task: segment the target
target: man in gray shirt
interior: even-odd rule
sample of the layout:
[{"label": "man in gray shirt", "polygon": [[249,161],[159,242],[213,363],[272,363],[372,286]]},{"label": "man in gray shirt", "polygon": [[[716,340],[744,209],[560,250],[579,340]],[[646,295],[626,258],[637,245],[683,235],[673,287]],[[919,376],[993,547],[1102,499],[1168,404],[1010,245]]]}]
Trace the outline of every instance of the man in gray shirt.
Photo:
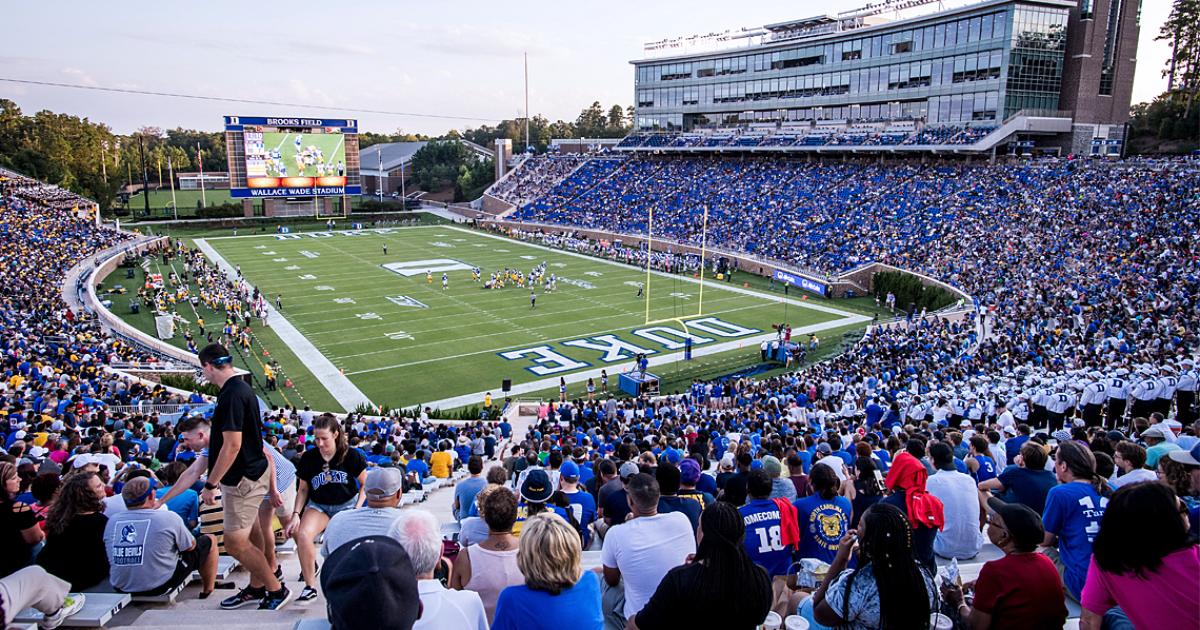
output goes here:
[{"label": "man in gray shirt", "polygon": [[403,474],[400,469],[391,467],[377,467],[369,470],[364,486],[364,491],[367,503],[364,507],[340,512],[329,521],[324,533],[324,539],[321,551],[323,557],[327,557],[344,544],[361,537],[375,535],[386,535],[401,512],[399,508],[403,494]]},{"label": "man in gray shirt", "polygon": [[198,570],[203,584],[200,598],[207,598],[214,589],[218,555],[213,538],[207,534],[195,539],[179,515],[171,511],[158,509],[161,505],[155,495],[157,483],[149,477],[137,477],[124,484],[121,495],[127,510],[116,514],[107,521],[104,536],[110,567],[109,579],[113,587],[123,592],[151,596],[166,593],[188,580],[192,572]]}]

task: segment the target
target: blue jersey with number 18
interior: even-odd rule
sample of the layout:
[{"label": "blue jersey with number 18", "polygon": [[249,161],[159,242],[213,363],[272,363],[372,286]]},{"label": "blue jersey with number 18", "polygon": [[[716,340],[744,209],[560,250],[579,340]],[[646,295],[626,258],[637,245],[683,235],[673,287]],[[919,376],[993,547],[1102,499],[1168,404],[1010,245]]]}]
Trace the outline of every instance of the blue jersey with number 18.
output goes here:
[{"label": "blue jersey with number 18", "polygon": [[781,539],[780,512],[774,501],[769,499],[756,499],[750,501],[739,509],[745,525],[744,545],[751,559],[757,564],[767,570],[770,576],[786,575],[792,563],[793,550],[791,546],[784,546]]}]

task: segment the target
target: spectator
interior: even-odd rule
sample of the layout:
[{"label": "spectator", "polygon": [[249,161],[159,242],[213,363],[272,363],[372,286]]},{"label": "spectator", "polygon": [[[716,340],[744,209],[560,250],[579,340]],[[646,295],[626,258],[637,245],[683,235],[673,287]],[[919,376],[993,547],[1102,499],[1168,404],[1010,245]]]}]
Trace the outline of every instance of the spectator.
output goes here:
[{"label": "spectator", "polygon": [[103,532],[110,569],[109,581],[118,591],[153,597],[164,594],[189,581],[194,570],[199,573],[201,580],[200,599],[208,599],[215,586],[218,556],[213,538],[204,534],[195,539],[180,516],[171,510],[159,510],[161,505],[156,497],[157,483],[150,477],[137,477],[125,484],[120,495],[127,509],[109,519]]},{"label": "spectator", "polygon": [[782,477],[782,464],[778,458],[768,455],[762,459],[762,467],[769,477],[772,484],[772,489],[769,498],[773,499],[778,498],[783,498],[790,502],[794,501],[797,498],[796,489],[791,479]]},{"label": "spectator", "polygon": [[627,461],[621,464],[618,470],[619,476],[616,484],[605,494],[603,486],[600,491],[601,497],[601,515],[608,526],[612,526],[622,524],[630,511],[626,486],[629,480],[641,470],[636,463]]},{"label": "spectator", "polygon": [[213,492],[220,487],[225,547],[250,572],[250,582],[247,587],[221,602],[221,609],[235,609],[258,601],[259,609],[279,610],[291,599],[291,592],[279,580],[268,565],[262,551],[251,542],[251,533],[257,521],[259,507],[269,493],[268,464],[263,450],[262,429],[258,400],[250,386],[243,380],[235,377],[231,354],[220,344],[208,344],[198,355],[205,378],[220,390],[212,417],[212,431],[208,437],[208,449],[201,454],[207,459],[208,477],[201,495],[201,502],[212,505],[215,501]]},{"label": "spectator", "polygon": [[477,593],[483,603],[489,624],[494,621],[497,601],[505,587],[523,584],[525,580],[518,566],[518,539],[512,532],[517,512],[517,499],[510,491],[500,486],[493,486],[486,492],[480,493],[480,512],[488,528],[487,537],[478,543],[467,546],[456,558],[450,580],[450,587],[457,590],[468,590]]},{"label": "spectator", "polygon": [[788,457],[787,462],[789,473],[789,478],[793,485],[796,498],[803,498],[811,495],[812,493],[809,477],[804,471],[804,460],[797,454],[793,454]]},{"label": "spectator", "polygon": [[797,520],[800,531],[800,545],[796,555],[801,558],[814,558],[830,564],[835,558],[838,545],[849,529],[853,510],[851,501],[837,493],[839,482],[833,468],[829,466],[813,466],[810,477],[814,494],[796,501],[794,505],[797,510]]},{"label": "spectator", "polygon": [[372,628],[382,630],[411,630],[423,612],[413,565],[403,547],[393,539],[385,536],[369,536],[354,540],[341,546],[326,560],[325,569],[321,576],[321,587],[326,599],[329,623],[334,628]]},{"label": "spectator", "polygon": [[891,493],[879,502],[893,505],[904,513],[912,526],[912,550],[925,569],[931,572],[935,571],[935,564],[933,546],[936,533],[945,527],[944,508],[940,500],[926,491],[927,474],[924,465],[908,452],[897,455],[884,482]]},{"label": "spectator", "polygon": [[629,621],[627,628],[631,630],[652,630],[658,628],[753,628],[758,626],[770,611],[772,603],[772,582],[766,571],[752,560],[744,545],[745,531],[744,519],[737,509],[727,503],[720,502],[705,510],[702,515],[695,555],[685,564],[668,571],[645,606]]},{"label": "spectator", "polygon": [[1048,460],[1046,452],[1038,443],[1027,442],[1020,448],[1020,454],[1016,456],[1016,464],[1008,467],[996,478],[978,483],[978,489],[985,491],[996,491],[1007,501],[1026,505],[1038,513],[1042,515],[1048,491],[1057,484],[1054,473],[1045,469]]},{"label": "spectator", "polygon": [[442,440],[440,444],[440,450],[433,453],[430,457],[429,463],[431,476],[437,479],[448,479],[451,473],[455,456],[453,451],[451,442],[448,440]]},{"label": "spectator", "polygon": [[1145,468],[1146,458],[1146,449],[1130,441],[1122,441],[1115,445],[1114,461],[1119,476],[1112,482],[1117,489],[1129,484],[1145,481],[1156,481],[1157,477],[1154,471]]},{"label": "spectator", "polygon": [[518,568],[524,577],[524,584],[510,586],[502,591],[497,602],[493,630],[561,630],[565,628],[578,628],[582,630],[600,630],[604,627],[599,580],[594,572],[581,570],[581,550],[578,536],[564,520],[551,513],[542,513],[531,518],[526,524],[525,533],[521,536],[517,557]]},{"label": "spectator", "polygon": [[459,481],[455,486],[452,513],[454,517],[460,524],[466,516],[470,506],[474,503],[475,495],[488,484],[482,476],[483,468],[483,460],[477,456],[473,456],[467,460],[468,478]]},{"label": "spectator", "polygon": [[443,561],[440,527],[435,516],[423,510],[409,509],[401,512],[389,535],[397,540],[404,548],[408,555],[415,573],[422,606],[421,618],[414,626],[414,630],[439,630],[443,628],[460,628],[464,630],[487,630],[488,624],[483,604],[478,594],[472,591],[447,590],[434,576],[434,572]]},{"label": "spectator", "polygon": [[601,558],[606,586],[602,603],[606,625],[615,628],[623,628],[629,618],[642,609],[666,573],[671,569],[684,563],[687,557],[695,552],[695,534],[686,516],[680,513],[658,514],[659,486],[654,477],[644,473],[638,473],[631,476],[627,484],[628,501],[632,519],[611,529],[607,534],[601,553]]},{"label": "spectator", "polygon": [[68,618],[81,610],[86,602],[86,596],[81,593],[69,593],[69,583],[48,573],[42,567],[34,565],[23,568],[13,573],[0,578],[0,624],[7,627],[12,624],[17,615],[29,607],[45,615],[38,625],[41,629],[51,630],[58,627]]},{"label": "spectator", "polygon": [[930,454],[937,472],[929,478],[926,485],[929,493],[942,502],[946,525],[936,534],[934,541],[934,551],[939,557],[963,560],[973,558],[978,554],[983,542],[981,533],[980,504],[976,484],[971,476],[957,471],[955,467],[953,452],[947,443],[939,442],[930,447]]},{"label": "spectator", "polygon": [[660,488],[660,495],[658,507],[658,513],[663,514],[674,512],[680,512],[687,516],[694,531],[698,526],[702,509],[697,501],[677,496],[681,483],[681,471],[671,463],[662,463],[655,470],[655,476]]},{"label": "spectator", "polygon": [[313,437],[317,447],[304,452],[296,469],[299,483],[292,519],[286,534],[295,538],[305,586],[296,601],[303,602],[316,598],[316,555],[315,540],[326,528],[332,517],[343,511],[350,510],[362,505],[367,469],[365,458],[358,450],[349,448],[345,429],[333,415],[325,414],[314,420]]},{"label": "spectator", "polygon": [[701,467],[697,460],[689,457],[684,459],[680,464],[680,489],[676,496],[697,503],[702,511],[715,502],[713,495],[708,492],[698,489],[697,485],[701,478],[707,476],[702,474]]},{"label": "spectator", "polygon": [[84,472],[70,475],[60,488],[47,514],[47,528],[46,545],[37,556],[37,563],[52,574],[69,582],[73,591],[82,591],[98,585],[109,576],[109,566],[104,539],[105,527],[108,519],[103,513],[103,501],[106,495],[105,486],[97,474]]},{"label": "spectator", "polygon": [[1172,491],[1163,484],[1139,483],[1124,487],[1114,494],[1103,514],[1094,542],[1085,585],[1082,591],[1082,615],[1080,627],[1089,630],[1098,630],[1103,627],[1122,627],[1126,622],[1137,628],[1200,628],[1200,609],[1196,601],[1196,593],[1200,592],[1200,558],[1194,539],[1189,538],[1187,521],[1182,504]]},{"label": "spectator", "polygon": [[180,493],[174,494],[172,499],[168,502],[161,501],[162,497],[166,496],[178,482],[180,477],[187,468],[187,463],[176,461],[163,466],[158,473],[165,486],[155,490],[160,503],[166,505],[167,509],[179,515],[189,530],[194,530],[199,522],[199,494],[190,488],[183,489]]},{"label": "spectator", "polygon": [[786,611],[788,596],[786,580],[800,535],[796,515],[796,508],[784,498],[774,499],[769,498],[773,490],[773,480],[764,468],[751,470],[747,480],[747,484],[750,501],[738,510],[743,519],[745,528],[744,543],[747,553],[753,562],[766,570],[773,583],[774,609]]},{"label": "spectator", "polygon": [[[863,516],[857,535],[846,535],[840,542],[837,555],[829,570],[830,579],[824,581],[813,596],[802,607],[803,614],[826,626],[858,629],[883,628],[927,628],[931,612],[935,612],[936,596],[932,576],[924,567],[911,545],[912,524],[905,512],[892,504],[882,502],[870,508]],[[857,569],[846,569],[855,546],[859,548]],[[915,459],[908,465],[919,465]]]},{"label": "spectator", "polygon": [[975,583],[973,608],[965,604],[962,591],[956,584],[942,584],[942,594],[947,603],[957,608],[964,622],[973,630],[987,630],[991,628],[1020,628],[1032,630],[1057,630],[1063,627],[1067,617],[1062,580],[1052,562],[1043,554],[1036,552],[1045,535],[1040,516],[1029,507],[1021,504],[1007,503],[993,496],[987,503],[987,535],[990,541],[1004,552],[1004,557],[984,564]]},{"label": "spectator", "polygon": [[15,500],[20,484],[15,465],[8,462],[0,462],[0,549],[6,550],[0,556],[0,577],[9,575],[31,563],[33,559],[33,548],[44,539],[44,532],[38,525],[35,514],[29,505]]},{"label": "spectator", "polygon": [[382,536],[388,533],[400,514],[400,506],[403,495],[403,474],[399,469],[388,467],[375,467],[367,472],[363,490],[366,500],[366,505],[360,508],[340,511],[332,517],[325,529],[321,552],[323,558],[332,555],[338,548],[352,540],[366,536]]},{"label": "spectator", "polygon": [[590,546],[592,538],[592,526],[596,519],[596,507],[595,500],[591,494],[581,490],[579,486],[580,474],[580,469],[575,462],[569,460],[563,462],[560,469],[560,492],[567,498],[569,514],[579,526],[582,537],[583,548],[586,549]]},{"label": "spectator", "polygon": [[565,509],[548,503],[553,495],[554,491],[547,471],[539,468],[529,471],[520,487],[520,499],[518,505],[517,518],[513,530],[515,535],[520,536],[525,520],[539,513],[549,511],[557,514],[569,523],[571,519]]},{"label": "spectator", "polygon": [[1188,451],[1181,450],[1168,455],[1171,460],[1182,465],[1189,475],[1191,483],[1189,494],[1179,497],[1184,501],[1188,508],[1191,526],[1190,533],[1193,538],[1200,538],[1200,440],[1196,440]]},{"label": "spectator", "polygon": [[1180,448],[1175,442],[1170,440],[1168,434],[1169,430],[1164,427],[1163,422],[1152,426],[1141,433],[1140,437],[1146,444],[1146,467],[1152,470],[1156,469],[1159,459],[1164,455]]},{"label": "spectator", "polygon": [[1068,598],[1078,602],[1087,574],[1093,543],[1108,502],[1109,488],[1095,473],[1095,459],[1090,450],[1073,440],[1059,443],[1055,464],[1055,474],[1060,483],[1049,491],[1042,517],[1046,533],[1043,543],[1063,578]]},{"label": "spectator", "polygon": [[862,515],[871,506],[881,500],[885,493],[882,481],[882,477],[873,458],[861,456],[857,460],[855,465],[854,496],[852,500],[853,515],[850,525],[851,529],[857,527]]}]

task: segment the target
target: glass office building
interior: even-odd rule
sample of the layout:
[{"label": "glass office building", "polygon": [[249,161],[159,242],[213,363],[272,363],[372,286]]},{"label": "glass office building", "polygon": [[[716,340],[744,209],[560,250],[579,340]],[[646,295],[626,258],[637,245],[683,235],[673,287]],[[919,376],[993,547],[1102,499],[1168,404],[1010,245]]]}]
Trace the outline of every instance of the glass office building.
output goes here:
[{"label": "glass office building", "polygon": [[1069,13],[1077,3],[1065,0],[995,0],[899,21],[881,21],[863,17],[825,16],[765,26],[753,36],[756,40],[739,48],[635,61],[636,126],[640,129],[690,130],[694,128],[765,122],[812,121],[864,122],[918,120],[930,124],[995,125],[1020,110],[1059,110]]}]

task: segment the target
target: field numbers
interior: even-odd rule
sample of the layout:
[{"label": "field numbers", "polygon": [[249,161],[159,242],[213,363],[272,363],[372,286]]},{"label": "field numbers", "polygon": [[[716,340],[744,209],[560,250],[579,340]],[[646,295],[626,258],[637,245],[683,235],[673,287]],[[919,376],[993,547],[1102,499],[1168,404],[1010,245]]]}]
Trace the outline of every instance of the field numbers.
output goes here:
[{"label": "field numbers", "polygon": [[285,270],[292,271],[300,270],[301,268],[300,266],[296,265],[290,265],[286,267],[285,266]]},{"label": "field numbers", "polygon": [[304,274],[299,276],[299,279],[304,280],[314,280],[318,278],[315,275],[311,274]]},{"label": "field numbers", "polygon": [[303,250],[298,253],[308,258],[313,259],[318,258],[320,254],[316,252],[305,250]]},{"label": "field numbers", "polygon": [[[435,241],[428,244],[435,247],[444,248],[452,248],[455,246],[452,244],[440,241]],[[499,251],[501,250],[496,250]]]},{"label": "field numbers", "polygon": [[314,290],[321,291],[334,291],[335,289],[334,287],[327,285],[318,285],[314,287]]},{"label": "field numbers", "polygon": [[674,298],[685,300],[690,300],[692,296],[690,294],[678,292],[673,292],[668,295]]},{"label": "field numbers", "polygon": [[289,260],[286,258],[277,258],[273,259],[273,262],[284,263],[282,262],[286,262]]},{"label": "field numbers", "polygon": [[345,297],[335,298],[332,302],[339,304],[350,304],[352,305],[357,303],[353,298]]},{"label": "field numbers", "polygon": [[274,251],[263,251],[262,254],[272,256],[276,255],[278,254]]},{"label": "field numbers", "polygon": [[603,275],[602,272],[590,271],[586,272],[585,271],[583,275],[594,277],[600,277]]},{"label": "field numbers", "polygon": [[356,314],[356,317],[363,320],[380,320],[383,318],[376,313],[372,312],[368,312],[366,313],[362,313]]},{"label": "field numbers", "polygon": [[389,340],[397,341],[404,340],[413,340],[414,338],[412,335],[404,331],[398,331],[394,332],[390,332],[385,335]]}]

